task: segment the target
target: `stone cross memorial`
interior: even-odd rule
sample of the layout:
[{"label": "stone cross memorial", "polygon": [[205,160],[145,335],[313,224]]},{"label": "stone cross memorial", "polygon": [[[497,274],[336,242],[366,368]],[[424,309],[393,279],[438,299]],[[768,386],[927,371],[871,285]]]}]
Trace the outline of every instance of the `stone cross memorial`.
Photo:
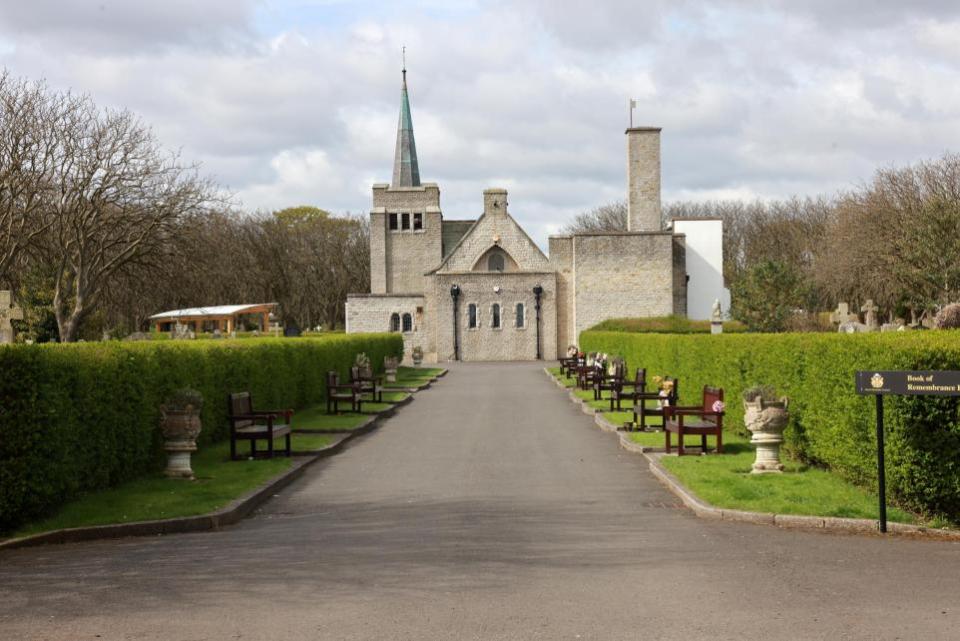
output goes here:
[{"label": "stone cross memorial", "polygon": [[858,317],[854,314],[849,313],[849,305],[845,302],[840,302],[836,310],[832,313],[830,318],[831,322],[838,324],[843,324],[852,321],[859,321]]},{"label": "stone cross memorial", "polygon": [[13,343],[14,335],[11,320],[23,320],[23,310],[13,304],[12,292],[8,290],[0,290],[0,344],[8,344]]},{"label": "stone cross memorial", "polygon": [[874,303],[872,299],[867,299],[866,303],[861,307],[861,311],[865,313],[864,320],[865,325],[872,331],[878,330],[879,326],[877,319],[876,314],[879,309]]}]

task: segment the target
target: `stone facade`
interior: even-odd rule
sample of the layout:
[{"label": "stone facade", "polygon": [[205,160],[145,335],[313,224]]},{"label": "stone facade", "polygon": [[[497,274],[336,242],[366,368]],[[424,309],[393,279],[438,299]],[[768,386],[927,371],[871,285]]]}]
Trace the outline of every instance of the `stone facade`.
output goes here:
[{"label": "stone facade", "polygon": [[[420,345],[428,362],[452,360],[458,354],[462,360],[531,360],[537,358],[538,336],[541,358],[552,360],[578,341],[580,332],[609,318],[685,315],[688,303],[685,236],[660,229],[660,128],[632,128],[627,130],[628,184],[628,232],[550,236],[548,258],[509,213],[508,191],[496,187],[483,191],[483,213],[475,220],[443,221],[438,185],[396,178],[410,173],[394,167],[394,184],[374,184],[370,218],[371,294],[350,294],[347,303],[347,332],[394,331],[390,318],[410,318],[410,324],[401,327],[408,361],[411,348]],[[398,138],[396,160],[418,167],[404,80],[401,127],[410,126]],[[534,288],[542,288],[538,323]],[[450,288],[459,287],[456,314]]]},{"label": "stone facade", "polygon": [[627,142],[628,222],[627,230],[634,232],[646,232],[662,230],[661,215],[661,189],[660,128],[644,127],[626,129]]}]

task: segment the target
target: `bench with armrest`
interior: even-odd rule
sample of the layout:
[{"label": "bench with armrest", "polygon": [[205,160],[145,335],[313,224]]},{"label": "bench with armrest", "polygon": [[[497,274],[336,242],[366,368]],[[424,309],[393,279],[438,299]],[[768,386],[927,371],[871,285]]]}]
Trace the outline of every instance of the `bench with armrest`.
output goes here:
[{"label": "bench with armrest", "polygon": [[559,359],[560,369],[560,375],[570,378],[575,374],[580,363],[580,358],[576,355]]},{"label": "bench with armrest", "polygon": [[361,394],[370,394],[370,398],[371,402],[382,402],[383,388],[383,377],[375,375],[364,375],[359,366],[352,366],[350,371],[351,383],[357,384]]},{"label": "bench with armrest", "polygon": [[603,400],[603,392],[607,391],[611,393],[611,398],[614,390],[620,388],[623,384],[627,369],[625,361],[619,359],[613,361],[612,366],[608,369],[602,369],[595,375],[593,383],[594,395],[594,400]]},{"label": "bench with armrest", "polygon": [[590,389],[598,372],[598,369],[594,354],[590,354],[585,359],[581,360],[577,368],[578,386],[580,389],[585,391]]},{"label": "bench with armrest", "polygon": [[701,453],[707,453],[707,436],[712,434],[716,438],[716,453],[722,453],[722,423],[724,414],[723,407],[724,392],[722,388],[716,388],[705,386],[702,393],[702,401],[700,405],[694,406],[674,406],[666,408],[664,422],[665,430],[665,449],[668,455],[671,451],[671,433],[678,435],[678,455],[685,455],[684,435],[701,435]]},{"label": "bench with armrest", "polygon": [[[647,418],[652,417],[660,417],[665,427],[666,420],[664,410],[668,406],[676,406],[679,396],[679,383],[678,379],[667,376],[662,380],[665,388],[665,394],[661,394],[661,390],[649,392],[635,390],[632,396],[633,402],[633,422],[641,431],[647,427]],[[649,406],[650,401],[657,404],[653,406]]]},{"label": "bench with armrest", "polygon": [[622,411],[622,400],[630,400],[635,407],[637,403],[636,396],[646,393],[645,387],[646,383],[646,369],[637,367],[634,380],[622,379],[619,386],[612,390],[610,398],[610,411],[613,412],[615,407],[617,411]]},{"label": "bench with armrest", "polygon": [[238,440],[248,440],[250,444],[250,457],[255,458],[257,454],[256,440],[267,440],[266,456],[272,459],[274,452],[274,439],[285,435],[285,455],[291,457],[291,421],[293,410],[289,409],[279,410],[254,410],[250,392],[233,393],[228,396],[228,416],[230,424],[230,450],[231,460],[237,460],[236,445]]},{"label": "bench with armrest", "polygon": [[358,383],[341,384],[338,371],[328,371],[327,376],[327,414],[339,413],[339,403],[349,401],[351,406],[351,411],[357,412],[361,412],[362,394]]}]

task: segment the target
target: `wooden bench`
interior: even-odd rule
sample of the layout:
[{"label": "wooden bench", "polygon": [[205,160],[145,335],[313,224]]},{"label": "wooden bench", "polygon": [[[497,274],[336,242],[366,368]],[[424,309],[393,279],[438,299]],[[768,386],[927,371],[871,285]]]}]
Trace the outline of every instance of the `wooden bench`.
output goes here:
[{"label": "wooden bench", "polygon": [[598,368],[595,361],[595,354],[591,354],[580,362],[577,369],[578,385],[580,389],[586,391],[593,385],[594,378],[598,372]]},{"label": "wooden bench", "polygon": [[668,455],[671,451],[671,433],[678,435],[678,455],[685,455],[684,435],[701,435],[701,453],[707,453],[707,435],[713,435],[716,439],[716,453],[722,453],[722,423],[724,412],[713,410],[715,402],[723,403],[724,393],[722,388],[716,388],[705,386],[702,393],[702,403],[697,406],[679,406],[666,408],[666,412],[664,420],[665,432],[665,450]]},{"label": "wooden bench", "polygon": [[622,411],[622,400],[630,400],[635,407],[637,403],[637,396],[646,393],[645,387],[646,383],[646,368],[637,368],[633,380],[622,380],[619,386],[611,391],[610,402],[610,411],[613,412],[615,407],[617,411]]},{"label": "wooden bench", "polygon": [[328,371],[327,376],[327,414],[339,413],[339,403],[349,401],[351,405],[351,411],[361,412],[362,396],[358,383],[340,384],[339,373],[335,371]]},{"label": "wooden bench", "polygon": [[238,440],[248,440],[250,444],[250,457],[255,458],[257,454],[256,444],[259,439],[268,441],[266,456],[272,459],[274,452],[274,439],[285,435],[285,455],[291,457],[291,421],[293,410],[254,410],[250,392],[233,393],[228,396],[228,416],[230,424],[230,450],[231,460],[236,460],[236,445]]},{"label": "wooden bench", "polygon": [[[659,390],[651,392],[635,391],[632,397],[634,402],[633,411],[633,421],[637,428],[643,431],[647,426],[647,418],[652,417],[660,417],[665,428],[666,419],[664,412],[664,407],[676,406],[679,396],[679,380],[666,375],[663,382],[672,381],[672,387],[666,396],[661,396]],[[646,404],[653,401],[658,404],[654,407],[650,407]]]},{"label": "wooden bench", "polygon": [[621,359],[617,359],[612,362],[612,367],[605,370],[602,369],[595,375],[593,383],[594,395],[594,400],[603,400],[603,392],[607,391],[611,393],[611,399],[614,390],[622,387],[626,373],[626,363]]},{"label": "wooden bench", "polygon": [[358,386],[361,394],[371,394],[371,402],[382,402],[383,388],[383,377],[374,375],[364,376],[361,372],[361,368],[357,366],[352,366],[350,372],[351,382]]},{"label": "wooden bench", "polygon": [[560,371],[560,375],[569,378],[571,378],[576,372],[581,360],[578,356],[572,356],[559,359]]}]

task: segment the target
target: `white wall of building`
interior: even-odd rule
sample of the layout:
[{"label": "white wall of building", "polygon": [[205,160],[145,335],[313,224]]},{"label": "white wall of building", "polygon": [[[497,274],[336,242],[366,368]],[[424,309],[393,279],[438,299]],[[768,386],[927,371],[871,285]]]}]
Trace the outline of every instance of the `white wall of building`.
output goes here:
[{"label": "white wall of building", "polygon": [[687,314],[690,319],[699,320],[710,320],[714,300],[720,300],[724,317],[728,318],[730,303],[730,291],[724,287],[723,272],[723,224],[721,219],[674,219],[673,224],[674,233],[685,234],[686,254],[686,270],[689,277],[687,293]]}]

